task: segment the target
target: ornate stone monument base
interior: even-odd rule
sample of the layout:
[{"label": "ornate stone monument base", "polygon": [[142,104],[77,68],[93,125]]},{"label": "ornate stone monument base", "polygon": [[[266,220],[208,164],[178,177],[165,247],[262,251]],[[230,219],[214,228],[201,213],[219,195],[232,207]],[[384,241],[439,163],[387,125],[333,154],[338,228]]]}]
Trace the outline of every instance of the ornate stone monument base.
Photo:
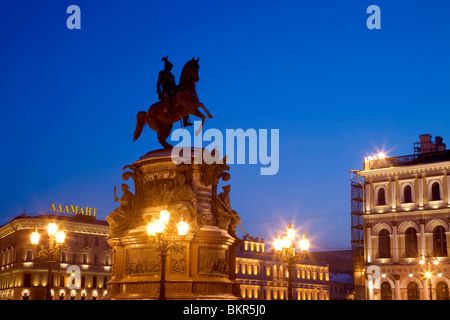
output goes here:
[{"label": "ornate stone monument base", "polygon": [[[123,174],[124,181],[133,178],[135,185],[135,195],[124,192],[120,207],[107,217],[110,227],[108,242],[113,249],[112,279],[108,284],[108,294],[111,299],[158,299],[160,294],[162,263],[160,253],[152,243],[146,228],[147,223],[159,215],[160,210],[168,210],[171,214],[168,231],[164,236],[165,241],[175,244],[169,249],[165,264],[165,299],[239,299],[239,285],[235,278],[235,251],[238,240],[235,234],[235,227],[240,220],[236,212],[232,211],[226,197],[217,195],[217,185],[220,179],[229,180],[229,174],[225,172],[229,168],[224,164],[215,164],[195,163],[194,160],[203,149],[192,151],[192,164],[176,164],[172,162],[169,150],[157,150],[146,155],[132,165],[124,168],[132,170]],[[186,237],[181,237],[176,234],[174,225],[180,218],[189,223],[190,229]]]}]

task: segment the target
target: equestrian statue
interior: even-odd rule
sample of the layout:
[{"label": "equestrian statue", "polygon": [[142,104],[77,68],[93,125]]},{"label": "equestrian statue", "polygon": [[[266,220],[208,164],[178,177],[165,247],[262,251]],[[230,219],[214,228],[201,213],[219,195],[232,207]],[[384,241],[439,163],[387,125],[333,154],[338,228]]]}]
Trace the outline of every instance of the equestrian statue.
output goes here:
[{"label": "equestrian statue", "polygon": [[173,66],[166,55],[161,61],[164,61],[164,69],[159,74],[157,85],[157,92],[159,101],[150,106],[147,112],[143,111],[138,112],[137,117],[137,123],[133,141],[137,140],[146,124],[156,132],[158,140],[165,149],[171,149],[174,147],[166,142],[172,130],[174,122],[182,121],[183,128],[194,125],[189,122],[189,114],[203,119],[201,125],[195,132],[196,137],[200,132],[206,118],[204,114],[200,112],[199,107],[204,110],[208,118],[212,119],[213,117],[203,104],[200,102],[196,92],[196,84],[199,80],[198,72],[199,68],[199,58],[193,58],[186,63],[182,70],[179,83],[180,84],[176,85],[175,78],[171,71]]}]

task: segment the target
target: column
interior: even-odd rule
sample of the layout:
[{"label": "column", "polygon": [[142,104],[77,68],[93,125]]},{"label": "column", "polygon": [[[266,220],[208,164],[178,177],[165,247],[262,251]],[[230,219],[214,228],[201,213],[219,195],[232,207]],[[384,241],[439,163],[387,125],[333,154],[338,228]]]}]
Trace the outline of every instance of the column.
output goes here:
[{"label": "column", "polygon": [[447,246],[447,253],[449,257],[450,255],[450,232],[445,232],[447,241],[446,240]]},{"label": "column", "polygon": [[392,224],[393,226],[393,249],[392,247],[393,254],[393,262],[398,262],[399,255],[398,248],[398,244],[397,227],[397,222],[394,221]]},{"label": "column", "polygon": [[[395,178],[395,182],[396,202],[396,208],[399,208],[401,205],[401,201],[400,186],[398,181],[398,177]],[[414,192],[413,190],[412,192]]]},{"label": "column", "polygon": [[423,206],[426,206],[428,203],[428,189],[427,182],[425,178],[425,174],[422,174],[422,192]]},{"label": "column", "polygon": [[391,185],[391,195],[392,199],[391,200],[391,204],[392,212],[396,212],[397,206],[397,194],[398,196],[397,189],[397,182],[398,180],[396,176],[395,179],[390,183]]},{"label": "column", "polygon": [[365,202],[366,208],[366,213],[370,213],[372,206],[371,207],[372,195],[372,187],[370,183],[366,183],[368,184],[365,184],[365,188],[366,204]]},{"label": "column", "polygon": [[386,194],[388,207],[389,208],[392,210],[393,206],[393,200],[394,200],[392,196],[392,180],[389,176],[386,190]]},{"label": "column", "polygon": [[449,203],[448,188],[448,182],[447,173],[445,169],[443,176],[443,195],[444,205]]},{"label": "column", "polygon": [[449,193],[450,187],[450,178],[449,180],[446,173],[447,181],[447,200],[448,198],[447,204],[448,202],[448,207],[450,207],[450,197]]},{"label": "column", "polygon": [[424,301],[425,300],[430,300],[429,293],[429,286],[428,281],[429,280],[426,279],[422,280],[423,290]]},{"label": "column", "polygon": [[421,220],[420,223],[420,248],[419,252],[421,256],[426,256],[426,242],[425,229],[425,225],[423,220]]},{"label": "column", "polygon": [[366,235],[365,243],[364,248],[365,246],[366,255],[366,259],[367,263],[372,263],[372,245],[371,228],[371,224],[366,224],[366,228],[365,237]]},{"label": "column", "polygon": [[424,201],[423,202],[424,197],[423,186],[424,181],[421,176],[420,178],[419,176],[418,181],[418,199],[419,209],[423,209]]},{"label": "column", "polygon": [[400,275],[394,275],[395,283],[395,300],[401,300],[400,285]]},{"label": "column", "polygon": [[418,176],[419,175],[415,174],[414,185],[414,191],[413,189],[414,194],[414,198],[415,206],[418,207],[420,206],[419,200],[420,196],[419,187],[419,181]]}]

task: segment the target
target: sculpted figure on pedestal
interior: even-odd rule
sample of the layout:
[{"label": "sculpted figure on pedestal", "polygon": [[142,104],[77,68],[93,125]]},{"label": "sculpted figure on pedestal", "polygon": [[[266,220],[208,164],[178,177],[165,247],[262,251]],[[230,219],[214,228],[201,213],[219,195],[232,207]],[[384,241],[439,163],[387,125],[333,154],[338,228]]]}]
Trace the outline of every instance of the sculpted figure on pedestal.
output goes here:
[{"label": "sculpted figure on pedestal", "polygon": [[200,102],[196,92],[196,84],[199,80],[198,72],[199,68],[199,57],[196,61],[194,58],[186,63],[181,73],[179,85],[174,88],[175,78],[170,72],[172,65],[165,56],[165,68],[159,75],[157,86],[157,91],[160,101],[155,103],[149,108],[147,112],[143,111],[138,112],[137,117],[137,123],[134,135],[133,141],[137,140],[146,124],[157,133],[158,140],[165,150],[174,147],[165,141],[169,136],[173,127],[173,124],[183,119],[183,127],[191,125],[187,120],[189,115],[193,115],[202,119],[202,124],[194,134],[199,135],[206,118],[199,110],[199,108],[203,109],[209,119],[213,117],[205,106]]},{"label": "sculpted figure on pedestal", "polygon": [[228,232],[232,237],[236,238],[236,226],[242,221],[237,212],[232,209],[230,202],[230,196],[229,194],[231,189],[230,185],[227,185],[221,188],[224,190],[219,195],[215,197],[213,204],[214,210],[217,216],[217,225],[218,227],[228,231]]},{"label": "sculpted figure on pedestal", "polygon": [[177,223],[181,220],[186,221],[190,227],[190,231],[194,232],[199,229],[199,225],[197,219],[198,215],[197,210],[197,201],[196,196],[191,186],[186,183],[186,177],[183,172],[179,172],[176,177],[175,184],[173,188],[169,192],[168,198],[169,200],[168,210],[173,218],[171,218],[172,223]]},{"label": "sculpted figure on pedestal", "polygon": [[110,227],[108,238],[112,238],[121,237],[127,234],[130,227],[134,222],[135,218],[133,214],[133,204],[134,196],[129,190],[129,186],[123,183],[121,188],[123,193],[122,197],[120,199],[114,194],[114,199],[120,203],[120,206],[114,210],[111,214],[106,217],[106,219]]},{"label": "sculpted figure on pedestal", "polygon": [[[163,102],[164,106],[164,112],[166,113],[166,117],[170,118],[172,107],[174,103],[174,99],[177,92],[178,88],[175,81],[175,76],[171,72],[173,65],[168,59],[168,56],[164,57],[160,60],[165,62],[164,66],[164,70],[159,73],[157,84],[157,89],[158,99]],[[183,127],[193,126],[193,124],[189,122],[189,116],[187,115],[183,117]]]}]

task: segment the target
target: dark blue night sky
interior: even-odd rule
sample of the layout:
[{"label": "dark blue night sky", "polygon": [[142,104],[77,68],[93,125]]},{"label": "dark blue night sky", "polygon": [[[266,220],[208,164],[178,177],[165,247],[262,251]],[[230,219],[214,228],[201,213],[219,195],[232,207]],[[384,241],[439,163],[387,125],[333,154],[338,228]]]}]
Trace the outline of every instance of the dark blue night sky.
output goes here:
[{"label": "dark blue night sky", "polygon": [[[113,186],[121,184],[122,168],[151,150],[160,148],[154,132],[146,128],[137,142],[132,142],[137,113],[157,101],[156,82],[159,71],[163,69],[162,57],[167,55],[174,66],[172,71],[178,82],[182,66],[190,59],[200,57],[200,80],[197,84],[198,96],[215,118],[206,122],[204,129],[280,129],[280,168],[275,176],[260,176],[260,165],[231,165],[232,204],[243,220],[242,225],[249,234],[270,240],[291,221],[300,233],[306,232],[312,240],[312,247],[317,250],[350,248],[350,169],[361,169],[364,157],[382,149],[392,156],[411,154],[420,134],[441,135],[450,146],[449,110],[450,96],[450,26],[448,22],[450,2],[446,1],[210,1],[84,1],[28,1],[16,0],[2,3],[0,14],[0,52],[1,158],[0,225],[25,211],[31,215],[46,212],[52,203],[76,204],[98,208],[98,217],[103,219],[117,206],[113,198]],[[67,7],[76,3],[81,9],[81,30],[70,30],[66,27]],[[373,3],[381,8],[381,30],[368,30],[366,8]]]}]

